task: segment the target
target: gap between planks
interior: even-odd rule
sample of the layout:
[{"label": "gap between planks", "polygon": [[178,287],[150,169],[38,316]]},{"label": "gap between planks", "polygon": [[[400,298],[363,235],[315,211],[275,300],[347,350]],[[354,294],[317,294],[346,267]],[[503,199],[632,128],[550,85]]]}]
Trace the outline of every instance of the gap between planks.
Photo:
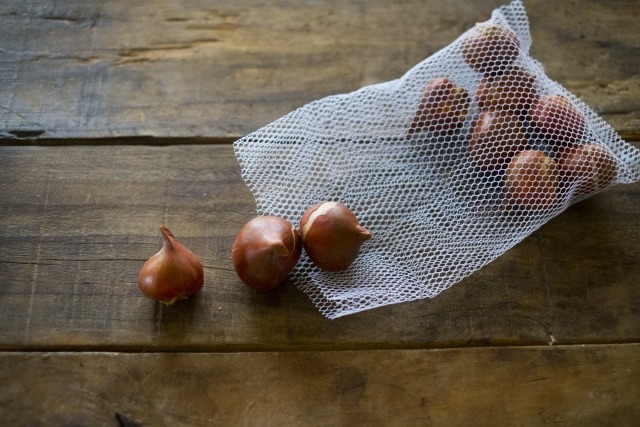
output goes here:
[{"label": "gap between planks", "polygon": [[5,146],[41,146],[45,147],[56,146],[67,146],[71,147],[92,146],[116,146],[120,145],[131,146],[137,145],[144,146],[161,146],[184,145],[231,145],[242,136],[207,137],[203,136],[183,137],[158,137],[147,135],[139,136],[104,137],[98,138],[77,138],[45,139],[27,137],[5,138],[0,138],[0,147]]},{"label": "gap between planks", "polygon": [[[30,136],[28,132],[19,131],[15,131],[15,134],[9,131],[9,137],[2,137],[0,133],[0,147],[5,146],[41,146],[45,147],[52,146],[111,146],[124,145],[161,146],[184,145],[230,145],[244,136],[240,135],[224,136],[197,136],[173,137],[146,135],[87,138],[41,138],[36,135]],[[619,135],[625,142],[635,142],[640,141],[640,131],[635,132],[619,133]]]},{"label": "gap between planks", "polygon": [[559,343],[555,342],[545,345],[538,342],[529,344],[517,343],[506,343],[483,345],[473,345],[465,346],[457,344],[432,346],[415,343],[342,343],[338,344],[324,343],[301,345],[251,345],[247,344],[215,345],[188,345],[172,346],[162,345],[158,346],[148,345],[29,345],[14,345],[0,344],[0,354],[7,353],[141,353],[149,354],[154,353],[268,353],[315,352],[381,351],[411,351],[415,350],[436,351],[440,350],[509,349],[562,348],[594,347],[601,346],[616,346],[639,345],[640,341],[633,339],[629,340],[605,341],[586,341]]}]

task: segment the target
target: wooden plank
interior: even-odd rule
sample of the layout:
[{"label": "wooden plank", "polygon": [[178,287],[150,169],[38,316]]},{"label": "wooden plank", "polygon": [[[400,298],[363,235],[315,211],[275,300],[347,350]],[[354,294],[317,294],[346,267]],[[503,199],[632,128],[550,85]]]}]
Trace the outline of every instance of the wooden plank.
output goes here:
[{"label": "wooden plank", "polygon": [[[488,18],[492,9],[508,1],[494,0],[473,1],[411,0],[396,3],[383,0],[318,1],[302,3],[292,0],[269,2],[247,0],[208,5],[198,2],[171,2],[114,0],[109,2],[78,0],[62,2],[7,0],[0,4],[0,133],[5,144],[21,139],[48,142],[62,138],[93,139],[129,136],[174,137],[192,142],[203,138],[226,141],[248,133],[305,104],[328,95],[352,91],[365,85],[396,79],[414,65],[445,46],[473,24]],[[640,40],[636,24],[640,3],[628,0],[575,2],[564,0],[551,4],[542,0],[524,1],[529,13],[533,40],[532,55],[544,64],[548,73],[599,111],[626,139],[639,139],[640,119]]]},{"label": "wooden plank", "polygon": [[[232,268],[230,250],[234,237],[242,225],[255,215],[253,198],[241,180],[239,168],[230,146],[176,146],[156,147],[123,145],[88,147],[0,147],[0,349],[85,349],[155,350],[302,349],[446,347],[450,346],[605,342],[637,342],[640,338],[640,248],[637,244],[640,236],[640,183],[612,188],[570,208],[490,265],[433,299],[385,307],[331,321],[322,317],[305,295],[289,283],[269,294],[256,293],[242,285]],[[158,225],[165,224],[204,261],[206,278],[205,289],[193,299],[167,309],[142,296],[136,286],[137,273],[144,261],[161,247]]]},{"label": "wooden plank", "polygon": [[289,352],[135,354],[123,353],[0,353],[0,414],[4,424],[14,426],[117,425],[117,418],[139,425],[230,425],[381,426],[438,425],[457,426],[480,425],[516,426],[563,425],[602,425],[633,426],[640,417],[640,344],[619,345],[485,348],[396,351]]}]

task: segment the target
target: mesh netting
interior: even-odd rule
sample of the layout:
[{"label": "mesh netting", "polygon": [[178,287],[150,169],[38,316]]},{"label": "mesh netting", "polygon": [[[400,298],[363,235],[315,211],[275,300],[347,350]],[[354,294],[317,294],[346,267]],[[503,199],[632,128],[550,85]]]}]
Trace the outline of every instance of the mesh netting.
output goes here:
[{"label": "mesh netting", "polygon": [[544,73],[543,66],[528,55],[531,43],[527,17],[520,0],[495,10],[490,20],[474,26],[445,48],[420,63],[398,80],[365,87],[352,93],[332,96],[310,103],[236,142],[234,147],[245,180],[256,199],[258,213],[281,216],[297,225],[306,208],[320,201],[340,201],[349,206],[374,237],[363,245],[359,258],[348,270],[336,273],[323,272],[314,266],[304,254],[291,277],[326,317],[333,318],[387,304],[432,297],[489,263],[570,205],[614,184],[640,181],[640,151],[625,142],[596,113]]}]

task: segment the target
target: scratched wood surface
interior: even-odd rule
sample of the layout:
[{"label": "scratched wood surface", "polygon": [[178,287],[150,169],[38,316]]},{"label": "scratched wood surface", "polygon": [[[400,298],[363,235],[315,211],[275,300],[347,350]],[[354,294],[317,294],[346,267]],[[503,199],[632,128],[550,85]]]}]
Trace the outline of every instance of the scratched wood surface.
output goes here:
[{"label": "scratched wood surface", "polygon": [[[25,425],[25,414],[29,414],[30,426],[72,425],[183,426],[205,425],[314,426],[366,426],[493,425],[516,426],[567,425],[573,426],[598,425],[632,426],[640,417],[638,398],[640,391],[639,344],[586,346],[475,348],[464,349],[231,353],[0,353],[0,405],[9,402],[16,410],[3,416],[4,425]],[[22,381],[7,381],[21,371]]]},{"label": "scratched wood surface", "polygon": [[[0,425],[466,425],[470,423],[504,425],[636,425],[640,415],[639,385],[640,299],[640,183],[617,186],[569,208],[500,258],[436,298],[384,307],[331,321],[323,318],[306,296],[289,283],[266,295],[244,287],[231,269],[230,247],[239,228],[255,214],[253,198],[241,179],[230,142],[315,99],[399,77],[410,67],[444,46],[477,21],[485,20],[500,1],[290,1],[182,2],[178,0],[30,2],[11,0],[0,3],[0,385]],[[636,25],[640,5],[633,1],[525,1],[533,38],[532,54],[543,63],[548,74],[591,105],[627,140],[640,147],[640,31]],[[161,244],[157,226],[166,224],[204,261],[206,282],[202,293],[169,309],[142,297],[135,284],[139,267]]]},{"label": "scratched wood surface", "polygon": [[[640,248],[637,243],[640,232],[640,184],[617,186],[569,209],[491,264],[434,299],[377,309],[334,321],[325,321],[303,293],[290,284],[265,295],[246,288],[236,276],[230,258],[230,248],[240,227],[255,215],[253,197],[240,178],[240,170],[229,145],[207,145],[152,147],[123,145],[88,147],[0,147],[0,229],[3,235],[0,256],[5,273],[0,293],[0,304],[6,308],[0,314],[0,345],[6,348],[76,346],[88,348],[189,346],[193,348],[218,349],[223,346],[273,348],[321,345],[353,346],[397,344],[428,347],[523,343],[537,344],[586,342],[633,341],[640,339],[640,320],[637,315],[640,298]],[[165,224],[204,261],[206,281],[205,290],[194,299],[167,309],[142,296],[136,285],[137,273],[144,261],[161,247],[158,225]]]},{"label": "scratched wood surface", "polygon": [[[384,0],[316,1],[300,4],[294,1],[260,2],[253,0],[214,3],[148,0],[103,2],[80,0],[60,2],[10,0],[0,3],[0,113],[0,130],[7,140],[23,138],[51,142],[60,138],[169,137],[187,142],[213,139],[225,141],[247,134],[302,105],[328,95],[352,91],[369,84],[396,79],[414,65],[445,46],[478,21],[486,20],[495,7],[508,2],[497,0],[460,0],[449,2],[440,0],[391,2]],[[548,74],[591,105],[626,138],[638,138],[640,123],[640,78],[638,74],[640,51],[637,27],[638,6],[635,0],[563,2],[525,1],[534,42],[530,53],[544,64]]]}]

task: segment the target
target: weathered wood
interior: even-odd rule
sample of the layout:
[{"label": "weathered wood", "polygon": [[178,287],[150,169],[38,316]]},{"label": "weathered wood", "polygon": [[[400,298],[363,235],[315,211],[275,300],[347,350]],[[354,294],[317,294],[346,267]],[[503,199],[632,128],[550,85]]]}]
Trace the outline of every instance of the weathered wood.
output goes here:
[{"label": "weathered wood", "polygon": [[[508,1],[492,0],[475,1],[413,0],[393,3],[385,0],[322,1],[302,3],[291,0],[277,2],[235,1],[211,5],[195,2],[114,0],[108,3],[82,0],[60,2],[9,0],[0,4],[0,132],[4,144],[20,139],[51,142],[62,138],[95,139],[127,136],[172,137],[192,141],[202,138],[225,141],[248,133],[302,105],[328,95],[352,91],[369,84],[395,79],[426,57],[447,45],[474,23],[488,18],[492,9]],[[530,16],[533,40],[532,55],[541,61],[549,74],[600,112],[625,138],[640,139],[640,40],[637,24],[640,3],[630,0],[580,2],[528,0],[524,2]]]},{"label": "weathered wood", "polygon": [[[81,0],[61,2],[7,0],[0,3],[0,385],[0,424],[21,426],[92,425],[548,425],[636,425],[640,417],[640,222],[640,183],[610,189],[568,209],[494,262],[435,298],[385,307],[329,321],[290,282],[270,293],[257,293],[242,285],[232,269],[229,250],[239,228],[254,215],[254,203],[228,143],[311,101],[401,76],[407,69],[444,46],[507,0],[419,0],[277,1],[192,2],[143,0],[102,2]],[[640,140],[640,33],[636,24],[640,4],[634,0],[559,2],[524,0],[531,22],[534,55],[550,75],[602,114],[625,139]],[[159,224],[168,225],[205,263],[206,287],[195,297],[168,309],[140,295],[135,281],[142,263],[160,248]]]},{"label": "weathered wood", "polygon": [[640,418],[640,344],[588,346],[380,351],[185,354],[69,353],[0,353],[0,417],[6,426],[117,425],[117,419],[153,426],[231,425],[290,426],[445,426],[494,425],[502,426],[583,425],[633,426]]},{"label": "weathered wood", "polygon": [[[325,320],[307,298],[290,283],[273,292],[262,295],[243,286],[232,269],[229,251],[238,229],[255,214],[253,198],[240,178],[240,171],[230,146],[182,146],[152,147],[123,145],[90,147],[0,147],[0,349],[190,349],[195,350],[329,348],[443,347],[447,346],[605,342],[637,342],[640,338],[640,248],[637,243],[640,235],[640,184],[614,187],[570,208],[491,264],[434,299],[377,309],[333,321]],[[165,224],[204,261],[206,277],[205,290],[191,300],[167,309],[142,296],[136,285],[137,274],[144,261],[161,247],[158,225]]]}]

